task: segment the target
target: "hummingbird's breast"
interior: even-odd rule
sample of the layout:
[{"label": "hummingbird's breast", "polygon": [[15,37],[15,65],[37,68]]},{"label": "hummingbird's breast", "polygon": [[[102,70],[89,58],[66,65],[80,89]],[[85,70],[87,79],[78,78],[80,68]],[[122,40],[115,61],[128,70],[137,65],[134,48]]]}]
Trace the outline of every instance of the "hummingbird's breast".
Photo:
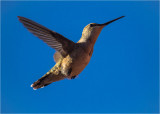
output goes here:
[{"label": "hummingbird's breast", "polygon": [[72,78],[70,77],[75,76],[81,73],[83,70],[88,64],[90,60],[91,56],[91,54],[86,52],[80,45],[77,45],[70,54],[65,57],[62,62],[62,71],[60,71],[64,74],[67,74],[68,70],[71,69],[71,73],[68,77],[68,78]]}]

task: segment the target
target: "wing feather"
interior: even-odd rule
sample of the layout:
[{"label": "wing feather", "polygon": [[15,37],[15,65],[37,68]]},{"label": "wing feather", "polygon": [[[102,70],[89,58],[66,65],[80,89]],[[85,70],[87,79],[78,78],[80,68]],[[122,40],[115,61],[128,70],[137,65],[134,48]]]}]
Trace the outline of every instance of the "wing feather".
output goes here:
[{"label": "wing feather", "polygon": [[42,40],[46,43],[51,47],[55,49],[56,51],[60,52],[61,55],[65,57],[73,48],[75,44],[74,42],[66,38],[58,33],[55,32],[31,20],[24,17],[18,16],[19,20],[24,26],[25,27],[33,34],[38,37],[38,38]]}]

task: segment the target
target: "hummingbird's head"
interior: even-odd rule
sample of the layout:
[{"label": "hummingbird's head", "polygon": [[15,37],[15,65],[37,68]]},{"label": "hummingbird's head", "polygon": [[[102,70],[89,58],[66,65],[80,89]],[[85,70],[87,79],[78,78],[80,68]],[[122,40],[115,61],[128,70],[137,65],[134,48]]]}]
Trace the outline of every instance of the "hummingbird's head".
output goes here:
[{"label": "hummingbird's head", "polygon": [[103,28],[105,26],[99,26],[95,23],[92,23],[88,24],[88,25],[84,27],[82,34],[82,36],[88,37],[96,34],[99,35],[99,34]]},{"label": "hummingbird's head", "polygon": [[85,27],[84,28],[82,33],[82,37],[80,41],[81,42],[86,41],[90,40],[88,41],[93,41],[94,43],[97,39],[102,29],[107,25],[119,19],[125,17],[123,16],[120,17],[115,19],[102,24],[92,23],[89,24]]}]

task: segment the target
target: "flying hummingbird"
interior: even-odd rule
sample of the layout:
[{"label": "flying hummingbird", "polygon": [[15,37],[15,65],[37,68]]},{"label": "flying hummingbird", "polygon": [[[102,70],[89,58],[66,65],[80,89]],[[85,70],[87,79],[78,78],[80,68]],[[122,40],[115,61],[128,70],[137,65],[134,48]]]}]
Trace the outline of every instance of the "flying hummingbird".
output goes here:
[{"label": "flying hummingbird", "polygon": [[54,67],[50,69],[47,73],[31,85],[32,88],[33,86],[33,89],[43,88],[43,87],[48,85],[54,82],[65,79],[66,78],[70,79],[74,79],[78,74],[80,74],[87,65],[89,62],[93,52],[94,45],[102,29],[107,25],[119,19],[125,17],[123,16],[110,21],[103,24],[99,24],[93,23],[88,24],[83,30],[82,35],[79,41],[76,43],[66,38],[60,34],[45,27],[31,20],[24,17],[18,16],[20,22],[33,34],[42,40],[50,46],[56,50],[56,52],[53,57],[56,63]]}]

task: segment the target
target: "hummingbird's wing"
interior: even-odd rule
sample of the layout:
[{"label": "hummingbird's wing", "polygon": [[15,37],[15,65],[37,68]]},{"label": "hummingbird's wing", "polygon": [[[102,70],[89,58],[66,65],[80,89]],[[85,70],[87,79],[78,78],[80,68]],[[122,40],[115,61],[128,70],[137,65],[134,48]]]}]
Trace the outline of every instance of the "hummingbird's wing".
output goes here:
[{"label": "hummingbird's wing", "polygon": [[46,43],[51,47],[55,49],[56,51],[60,52],[60,53],[64,58],[68,53],[70,51],[71,51],[75,44],[74,42],[66,38],[60,34],[56,32],[52,31],[45,27],[31,20],[24,17],[18,16],[19,20],[29,31],[42,40]]},{"label": "hummingbird's wing", "polygon": [[53,57],[55,62],[57,63],[62,56],[57,50],[56,52],[55,52]]}]

